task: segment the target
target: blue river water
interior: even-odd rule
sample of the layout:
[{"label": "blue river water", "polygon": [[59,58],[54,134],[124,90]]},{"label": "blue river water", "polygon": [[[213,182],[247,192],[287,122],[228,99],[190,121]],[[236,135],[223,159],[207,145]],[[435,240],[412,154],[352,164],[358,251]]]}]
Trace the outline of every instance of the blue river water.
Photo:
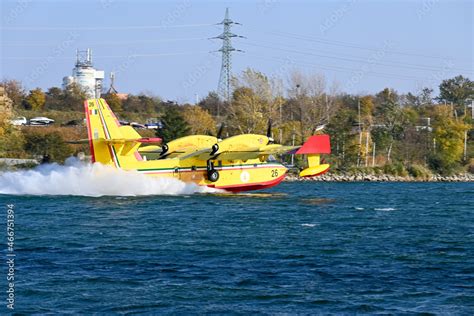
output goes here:
[{"label": "blue river water", "polygon": [[[15,204],[15,312],[22,314],[38,313],[107,314],[349,314],[413,314],[420,313],[474,315],[474,183],[333,183],[301,182],[282,184],[275,188],[252,194],[227,195],[213,194],[195,194],[172,196],[108,197],[0,195],[3,216],[2,225],[6,225],[6,204]],[[0,283],[1,301],[0,314],[11,312],[6,307],[6,278],[8,267],[2,259]],[[2,248],[6,249],[6,238],[2,236]]]}]

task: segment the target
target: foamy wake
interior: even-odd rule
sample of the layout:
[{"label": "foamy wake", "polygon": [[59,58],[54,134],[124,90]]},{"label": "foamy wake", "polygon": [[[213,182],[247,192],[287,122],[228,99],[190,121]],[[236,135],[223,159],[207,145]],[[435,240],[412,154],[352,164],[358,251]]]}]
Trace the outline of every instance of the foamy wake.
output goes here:
[{"label": "foamy wake", "polygon": [[395,208],[387,207],[385,208],[374,208],[375,211],[392,211],[396,210]]},{"label": "foamy wake", "polygon": [[82,162],[75,158],[69,158],[64,165],[52,164],[41,165],[33,169],[29,170],[0,173],[0,194],[27,195],[59,195],[96,196],[130,196],[153,195],[178,195],[198,193],[210,193],[220,191],[170,178],[156,178],[133,172],[119,170],[96,163],[90,164]]}]

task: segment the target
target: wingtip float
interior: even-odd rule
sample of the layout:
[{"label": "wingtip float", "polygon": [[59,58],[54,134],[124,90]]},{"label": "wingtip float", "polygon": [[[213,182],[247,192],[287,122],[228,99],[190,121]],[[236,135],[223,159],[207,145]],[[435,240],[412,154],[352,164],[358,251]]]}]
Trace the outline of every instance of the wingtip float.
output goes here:
[{"label": "wingtip float", "polygon": [[[312,135],[303,146],[285,146],[273,143],[273,139],[269,136],[254,134],[246,134],[230,137],[223,140],[213,136],[199,135],[186,136],[161,145],[160,138],[143,138],[130,126],[122,126],[104,99],[91,99],[84,102],[89,144],[93,161],[125,170],[131,170],[152,176],[176,178],[185,182],[193,182],[200,185],[236,192],[264,189],[277,185],[284,179],[288,170],[285,166],[274,161],[268,161],[269,156],[294,152],[308,156],[308,167],[300,172],[300,177],[312,177],[327,172],[329,164],[320,164],[320,154],[330,154],[329,135]],[[156,159],[148,160],[143,155],[152,153],[157,154]]]}]

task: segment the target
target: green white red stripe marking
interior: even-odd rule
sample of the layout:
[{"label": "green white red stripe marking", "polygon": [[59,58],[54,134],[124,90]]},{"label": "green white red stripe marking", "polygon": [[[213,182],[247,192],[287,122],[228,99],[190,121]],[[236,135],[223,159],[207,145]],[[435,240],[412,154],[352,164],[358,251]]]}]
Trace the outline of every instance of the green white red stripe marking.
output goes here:
[{"label": "green white red stripe marking", "polygon": [[[101,109],[101,108],[97,99],[95,99],[95,103],[99,111],[99,115],[102,125],[106,139],[111,139],[111,137]],[[120,165],[115,149],[113,145],[107,145],[109,149],[109,151],[113,159],[114,164],[116,168],[121,168]]]},{"label": "green white red stripe marking", "polygon": [[[181,172],[207,171],[207,167],[197,167],[194,169],[190,167],[163,168],[141,169],[137,169],[138,172],[146,174],[158,174],[175,173],[176,171]],[[280,164],[258,164],[256,165],[252,164],[249,165],[241,165],[243,166],[237,165],[229,166],[215,167],[216,170],[220,171],[237,170],[260,169],[272,169],[285,167]]]}]

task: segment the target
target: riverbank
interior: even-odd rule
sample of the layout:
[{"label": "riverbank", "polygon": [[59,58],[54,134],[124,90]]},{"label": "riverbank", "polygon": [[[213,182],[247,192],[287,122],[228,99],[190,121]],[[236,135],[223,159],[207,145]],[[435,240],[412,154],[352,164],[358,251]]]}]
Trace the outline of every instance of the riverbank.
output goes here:
[{"label": "riverbank", "polygon": [[382,174],[378,175],[357,173],[358,174],[333,174],[329,173],[317,177],[309,178],[301,178],[294,174],[288,174],[284,181],[290,182],[299,181],[311,181],[334,182],[474,182],[474,174],[468,173],[446,176],[439,175],[437,174],[426,177],[401,176],[397,176],[386,174]]}]

